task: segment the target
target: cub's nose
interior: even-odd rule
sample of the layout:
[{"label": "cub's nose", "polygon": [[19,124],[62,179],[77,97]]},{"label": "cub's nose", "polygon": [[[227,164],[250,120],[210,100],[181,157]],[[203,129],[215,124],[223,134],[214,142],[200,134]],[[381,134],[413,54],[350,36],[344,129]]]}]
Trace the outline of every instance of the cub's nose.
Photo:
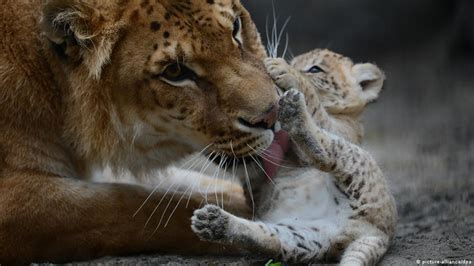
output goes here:
[{"label": "cub's nose", "polygon": [[274,127],[276,122],[277,122],[279,106],[280,105],[276,104],[271,107],[262,115],[253,119],[249,120],[243,119],[244,118],[239,118],[239,122],[245,126],[252,128],[264,129],[266,130],[275,128]]}]

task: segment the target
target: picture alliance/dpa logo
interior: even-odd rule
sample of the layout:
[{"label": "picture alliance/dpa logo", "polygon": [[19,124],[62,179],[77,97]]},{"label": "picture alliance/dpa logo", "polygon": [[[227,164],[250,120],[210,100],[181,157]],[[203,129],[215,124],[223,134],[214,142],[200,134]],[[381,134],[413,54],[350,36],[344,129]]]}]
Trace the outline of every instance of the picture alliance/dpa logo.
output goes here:
[{"label": "picture alliance/dpa logo", "polygon": [[472,260],[465,260],[467,259],[457,260],[445,259],[443,260],[416,260],[416,264],[419,265],[472,265]]}]

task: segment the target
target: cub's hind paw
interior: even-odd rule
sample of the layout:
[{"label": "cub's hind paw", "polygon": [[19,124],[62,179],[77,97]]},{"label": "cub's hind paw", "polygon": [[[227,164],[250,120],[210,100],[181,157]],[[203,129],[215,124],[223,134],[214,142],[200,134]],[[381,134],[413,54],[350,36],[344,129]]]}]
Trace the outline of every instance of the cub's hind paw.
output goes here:
[{"label": "cub's hind paw", "polygon": [[279,103],[280,107],[279,116],[279,120],[281,124],[283,129],[288,132],[291,132],[295,130],[301,129],[305,122],[306,116],[305,117],[306,107],[304,95],[296,89],[291,89],[284,94],[280,99]]},{"label": "cub's hind paw", "polygon": [[274,81],[281,89],[286,90],[293,88],[298,87],[298,83],[295,76],[291,72],[292,67],[282,58],[267,58],[264,62],[267,71]]},{"label": "cub's hind paw", "polygon": [[191,226],[193,231],[198,235],[201,240],[210,241],[220,241],[225,240],[226,235],[229,222],[229,218],[228,214],[223,211],[220,207],[213,205],[207,205],[202,208],[195,211],[193,217],[191,218],[192,222]]}]

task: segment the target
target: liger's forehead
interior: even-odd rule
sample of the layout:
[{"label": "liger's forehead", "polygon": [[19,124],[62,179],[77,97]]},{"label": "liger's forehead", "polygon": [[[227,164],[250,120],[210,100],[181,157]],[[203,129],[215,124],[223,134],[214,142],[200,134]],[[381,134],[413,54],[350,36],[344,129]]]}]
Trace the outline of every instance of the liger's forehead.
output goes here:
[{"label": "liger's forehead", "polygon": [[148,20],[153,20],[149,28],[153,31],[159,31],[163,24],[175,31],[187,31],[194,29],[204,32],[211,30],[226,30],[231,29],[234,20],[236,16],[234,9],[235,5],[232,0],[140,0],[139,6],[131,16],[137,16],[139,12],[142,16],[144,13]]},{"label": "liger's forehead", "polygon": [[130,14],[131,21],[144,27],[149,31],[147,38],[155,40],[151,44],[153,52],[150,56],[149,60],[159,68],[168,61],[184,58],[199,54],[204,55],[217,46],[223,46],[226,42],[231,43],[231,34],[235,18],[239,15],[238,11],[234,10],[236,6],[233,0],[140,0],[138,5],[134,11]]}]

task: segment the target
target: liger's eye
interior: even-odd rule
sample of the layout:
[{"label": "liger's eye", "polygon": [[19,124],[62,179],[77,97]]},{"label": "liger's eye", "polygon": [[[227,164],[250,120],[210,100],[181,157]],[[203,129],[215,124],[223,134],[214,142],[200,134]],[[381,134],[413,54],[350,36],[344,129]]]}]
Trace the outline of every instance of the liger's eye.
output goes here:
[{"label": "liger's eye", "polygon": [[313,66],[306,72],[314,74],[324,72],[324,70],[318,66]]},{"label": "liger's eye", "polygon": [[160,76],[164,79],[171,82],[179,82],[187,80],[196,80],[197,77],[195,73],[190,69],[184,65],[179,63],[175,63],[168,65],[164,70]]},{"label": "liger's eye", "polygon": [[240,45],[242,45],[242,40],[241,31],[242,23],[241,18],[239,15],[234,21],[232,34],[235,41]]}]

